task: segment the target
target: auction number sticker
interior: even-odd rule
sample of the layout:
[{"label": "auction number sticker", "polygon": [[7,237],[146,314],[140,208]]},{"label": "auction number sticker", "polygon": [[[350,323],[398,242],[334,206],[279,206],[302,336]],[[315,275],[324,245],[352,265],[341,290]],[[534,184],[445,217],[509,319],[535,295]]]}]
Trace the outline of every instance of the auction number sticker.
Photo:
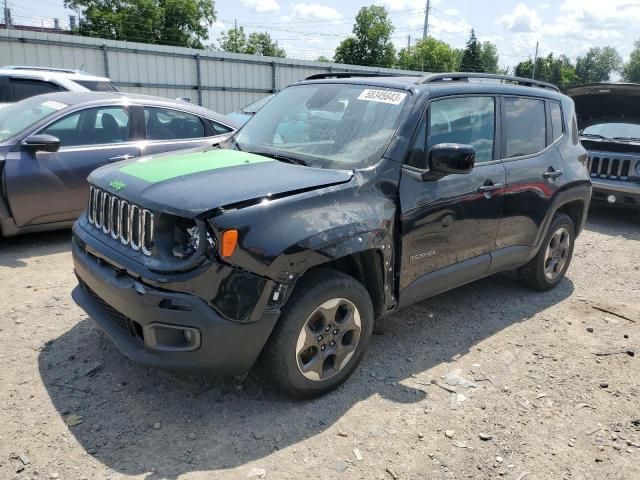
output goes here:
[{"label": "auction number sticker", "polygon": [[69,105],[66,104],[61,102],[50,100],[52,101],[47,101],[42,103],[42,106],[45,106],[51,108],[55,110],[59,110],[63,109]]},{"label": "auction number sticker", "polygon": [[358,99],[363,100],[372,101],[396,105],[400,104],[403,101],[407,94],[405,93],[383,90],[369,89],[365,89],[358,97]]}]

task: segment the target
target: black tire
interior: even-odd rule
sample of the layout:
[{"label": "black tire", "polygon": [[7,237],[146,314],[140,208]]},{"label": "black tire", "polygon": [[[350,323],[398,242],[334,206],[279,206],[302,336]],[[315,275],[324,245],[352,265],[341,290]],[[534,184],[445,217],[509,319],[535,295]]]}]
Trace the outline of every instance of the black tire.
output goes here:
[{"label": "black tire", "polygon": [[[354,371],[362,359],[369,344],[373,329],[374,319],[373,307],[369,294],[362,284],[352,277],[329,269],[323,269],[309,274],[301,279],[284,307],[282,314],[262,353],[260,365],[264,373],[277,387],[288,395],[295,398],[313,398],[332,391],[344,382]],[[330,322],[317,310],[334,299],[338,302],[335,313],[334,320],[338,317],[338,311],[344,306],[345,310],[354,306],[359,315],[360,325],[357,342],[354,346],[348,344],[348,348],[356,348],[343,360],[347,362],[333,373],[328,368],[328,378],[311,380],[301,371],[304,367],[303,354],[299,354],[298,342],[306,325],[313,322],[311,315],[318,315],[324,320],[323,331]],[[345,328],[334,337],[332,334],[340,329],[340,324],[335,322],[336,330],[319,332],[327,336],[316,346],[310,346],[319,356],[315,358],[322,362],[313,364],[323,366],[335,348],[337,353],[352,327],[345,322]],[[342,299],[346,301],[341,305],[337,299]],[[330,345],[329,341],[334,341],[335,347]],[[323,356],[328,356],[326,360],[322,361]],[[355,334],[351,331],[352,341]]]},{"label": "black tire", "polygon": [[[571,261],[575,242],[575,227],[573,222],[568,215],[561,213],[557,213],[553,219],[546,235],[536,256],[528,263],[518,269],[518,277],[523,283],[532,288],[543,291],[547,291],[553,288],[563,279]],[[562,266],[554,273],[552,278],[548,277],[545,268],[548,264],[547,250],[553,237],[563,229],[568,235],[568,246]]]}]

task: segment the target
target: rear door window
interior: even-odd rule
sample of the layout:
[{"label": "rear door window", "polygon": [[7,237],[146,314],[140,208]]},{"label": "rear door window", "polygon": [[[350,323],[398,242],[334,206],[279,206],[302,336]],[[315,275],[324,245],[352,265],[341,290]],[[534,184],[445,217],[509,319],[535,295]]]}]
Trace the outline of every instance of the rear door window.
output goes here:
[{"label": "rear door window", "polygon": [[552,132],[552,136],[553,142],[560,138],[563,134],[563,119],[561,107],[559,103],[555,102],[549,102],[551,121]]},{"label": "rear door window", "polygon": [[30,79],[10,78],[10,86],[12,93],[12,97],[11,101],[17,102],[33,96],[61,91],[60,90],[59,86],[53,83],[34,79]]},{"label": "rear door window", "polygon": [[144,111],[146,131],[146,138],[149,140],[171,140],[200,138],[205,137],[205,126],[201,119],[196,115],[176,110],[156,107],[145,107]]},{"label": "rear door window", "polygon": [[220,135],[232,132],[232,128],[209,119],[205,119],[208,123],[209,124],[214,135]]},{"label": "rear door window", "polygon": [[503,104],[505,112],[506,158],[510,158],[538,153],[546,148],[546,127],[545,104],[544,100],[526,98],[510,97],[506,97]]}]

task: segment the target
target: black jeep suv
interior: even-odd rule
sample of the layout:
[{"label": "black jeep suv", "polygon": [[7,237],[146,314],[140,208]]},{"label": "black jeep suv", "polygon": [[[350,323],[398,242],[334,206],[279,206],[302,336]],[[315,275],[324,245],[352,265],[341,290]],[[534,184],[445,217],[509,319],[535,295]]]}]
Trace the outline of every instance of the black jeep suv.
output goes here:
[{"label": "black jeep suv", "polygon": [[73,253],[79,284],[72,295],[129,358],[144,364],[176,370],[238,376],[257,363],[283,391],[297,397],[310,397],[330,391],[347,379],[360,362],[370,340],[375,320],[410,304],[497,272],[517,268],[524,283],[545,291],[561,281],[571,261],[575,238],[583,227],[591,192],[586,152],[579,143],[573,101],[548,84],[510,77],[458,74],[405,77],[353,76],[337,74],[314,76],[281,91],[256,114],[225,147],[135,160],[101,168],[90,174],[91,193],[88,209],[74,226]]}]

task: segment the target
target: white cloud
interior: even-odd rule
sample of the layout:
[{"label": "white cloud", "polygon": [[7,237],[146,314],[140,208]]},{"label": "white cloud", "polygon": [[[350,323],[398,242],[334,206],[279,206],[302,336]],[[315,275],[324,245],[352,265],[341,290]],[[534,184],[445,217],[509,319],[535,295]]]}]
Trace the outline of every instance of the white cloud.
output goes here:
[{"label": "white cloud", "polygon": [[[406,11],[419,10],[424,11],[426,4],[424,0],[380,0],[378,3],[387,8],[388,11],[393,12]],[[441,4],[441,0],[434,0],[430,3],[432,7]]]},{"label": "white cloud", "polygon": [[259,13],[263,13],[276,12],[280,10],[280,6],[276,0],[242,0],[242,2],[246,7],[251,9]]},{"label": "white cloud", "polygon": [[455,9],[456,8],[452,8],[450,9],[446,9],[445,12],[447,15],[452,16],[456,16],[459,14],[459,10]]},{"label": "white cloud", "polygon": [[518,4],[515,8],[512,13],[504,15],[496,19],[496,23],[502,26],[509,31],[518,33],[525,32],[534,32],[539,30],[542,24],[541,19],[536,10],[530,9],[526,4]]},{"label": "white cloud", "polygon": [[300,3],[292,5],[292,17],[296,17],[306,19],[338,20],[343,18],[341,14],[335,9],[327,6],[316,4],[311,4]]}]

